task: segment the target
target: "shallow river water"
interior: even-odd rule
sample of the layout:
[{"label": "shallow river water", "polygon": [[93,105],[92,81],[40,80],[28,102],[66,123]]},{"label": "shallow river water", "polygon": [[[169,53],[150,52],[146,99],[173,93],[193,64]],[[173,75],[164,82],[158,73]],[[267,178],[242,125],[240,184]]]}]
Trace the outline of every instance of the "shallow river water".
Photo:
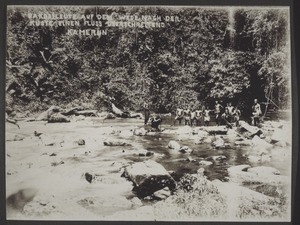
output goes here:
[{"label": "shallow river water", "polygon": [[[231,166],[245,164],[252,166],[258,166],[262,165],[274,167],[279,170],[282,175],[289,175],[290,156],[287,151],[286,157],[282,159],[282,154],[272,154],[277,152],[277,147],[273,147],[271,153],[271,161],[257,162],[250,161],[245,155],[251,155],[252,147],[242,146],[236,146],[223,134],[224,141],[230,143],[230,148],[222,149],[214,149],[210,143],[195,144],[194,134],[181,136],[177,134],[160,132],[144,136],[132,136],[132,129],[143,126],[143,120],[129,119],[101,120],[97,118],[69,123],[47,124],[43,122],[30,122],[20,121],[21,130],[11,124],[6,124],[6,136],[13,135],[26,136],[23,141],[6,141],[6,190],[7,196],[23,188],[41,188],[44,197],[46,193],[57,200],[69,202],[71,212],[63,212],[69,215],[79,213],[81,209],[76,208],[78,204],[92,212],[102,210],[101,216],[111,215],[117,211],[131,209],[133,205],[126,205],[129,199],[134,197],[131,192],[132,183],[120,177],[119,167],[114,166],[125,161],[142,161],[151,159],[161,164],[169,171],[174,171],[178,178],[185,173],[195,173],[201,167],[205,169],[205,174],[209,180],[219,179],[226,182],[228,176],[227,169]],[[190,154],[177,152],[168,148],[169,140],[175,140],[182,146],[188,146],[194,151]],[[97,172],[102,179],[100,183],[90,184],[81,177],[86,172]],[[34,131],[40,132],[58,141],[52,146],[45,146],[38,137],[33,136]],[[207,157],[223,155],[227,158],[219,161],[214,161],[212,165],[206,166],[199,165],[199,161]],[[111,139],[127,142],[130,146],[104,146],[102,141]],[[92,208],[84,204],[89,198],[98,199],[100,207]],[[138,157],[138,151],[143,149],[154,152],[154,156],[146,157]],[[182,127],[178,125],[174,126],[164,123],[161,127],[167,130],[175,130]],[[80,146],[75,142],[80,139],[85,139],[85,145]],[[194,158],[196,162],[187,162],[188,157]],[[36,212],[29,211],[27,215],[36,216]],[[48,212],[49,214],[60,218],[57,214]],[[58,208],[61,203],[52,205]],[[61,211],[67,210],[64,207]],[[119,203],[124,200],[124,204]]]}]

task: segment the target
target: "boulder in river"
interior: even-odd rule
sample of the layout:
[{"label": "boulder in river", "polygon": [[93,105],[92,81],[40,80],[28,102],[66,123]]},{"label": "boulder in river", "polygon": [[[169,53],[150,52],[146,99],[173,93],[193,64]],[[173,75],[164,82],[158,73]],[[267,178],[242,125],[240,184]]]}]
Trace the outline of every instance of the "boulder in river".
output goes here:
[{"label": "boulder in river", "polygon": [[222,135],[223,135],[227,134],[228,130],[229,129],[225,126],[209,126],[202,128],[211,135],[217,134]]},{"label": "boulder in river", "polygon": [[143,128],[138,128],[134,129],[133,134],[137,136],[145,136],[147,134],[147,130],[146,129],[142,127]]},{"label": "boulder in river", "polygon": [[178,142],[171,140],[168,144],[168,148],[178,150],[180,149],[180,144]]},{"label": "boulder in river", "polygon": [[124,173],[121,175],[133,182],[134,186],[133,192],[134,190],[139,197],[143,197],[148,196],[152,194],[157,191],[167,187],[171,190],[175,190],[176,184],[174,180],[163,166],[156,162],[152,160],[148,160],[143,162],[138,162],[124,168]]},{"label": "boulder in river", "polygon": [[85,140],[83,139],[79,139],[76,143],[79,145],[85,145]]},{"label": "boulder in river", "polygon": [[269,143],[262,139],[256,135],[255,135],[252,140],[252,143],[255,148],[259,148],[259,151],[262,152],[269,153],[266,150],[273,147],[272,144]]},{"label": "boulder in river", "polygon": [[259,175],[280,175],[280,171],[272,167],[262,166],[257,166],[259,167],[248,168],[247,172],[253,173]]},{"label": "boulder in river", "polygon": [[154,155],[154,152],[146,150],[139,150],[138,153],[139,156],[146,157],[144,156],[148,157]]},{"label": "boulder in river", "polygon": [[103,142],[104,146],[124,146],[128,145],[126,142],[114,140],[110,140],[112,141],[105,141]]},{"label": "boulder in river", "polygon": [[276,169],[268,167],[264,167],[252,168],[251,169],[249,165],[241,165],[237,166],[233,166],[227,169],[229,174],[230,180],[236,182],[240,184],[262,184],[277,185],[281,185],[288,184],[288,182],[290,182],[288,177],[286,176],[278,175],[274,175],[280,173]]},{"label": "boulder in river", "polygon": [[291,143],[291,139],[290,135],[288,135],[289,130],[285,130],[280,128],[276,128],[273,133],[271,137],[271,143],[275,144],[276,143],[282,143],[279,145],[284,145],[289,144]]},{"label": "boulder in river", "polygon": [[48,121],[48,123],[59,123],[66,122],[70,122],[70,119],[69,118],[65,116],[60,113],[54,113],[56,114],[51,114],[53,115],[49,116]]},{"label": "boulder in river", "polygon": [[244,135],[249,138],[251,138],[255,136],[255,135],[259,135],[258,136],[262,134],[263,132],[258,127],[250,125],[247,122],[243,121],[239,121],[239,124],[240,126],[238,130],[239,132],[240,133]]},{"label": "boulder in river", "polygon": [[199,165],[208,166],[214,164],[210,161],[204,160],[201,160],[199,163]]},{"label": "boulder in river", "polygon": [[191,153],[194,151],[192,149],[187,146],[183,146],[179,148],[179,152],[184,153]]},{"label": "boulder in river", "polygon": [[50,116],[61,111],[61,108],[56,106],[51,106],[49,109],[41,113],[35,120],[38,121],[47,121]]}]

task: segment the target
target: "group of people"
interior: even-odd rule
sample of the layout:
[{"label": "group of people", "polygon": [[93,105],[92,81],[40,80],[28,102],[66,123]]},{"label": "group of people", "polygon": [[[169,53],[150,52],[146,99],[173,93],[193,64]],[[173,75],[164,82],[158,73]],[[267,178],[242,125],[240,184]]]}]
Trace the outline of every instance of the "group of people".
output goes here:
[{"label": "group of people", "polygon": [[[177,121],[180,125],[183,119],[185,125],[193,126],[194,125],[198,126],[203,124],[208,127],[211,121],[211,117],[214,116],[215,121],[217,125],[227,125],[231,127],[233,123],[234,124],[239,127],[239,121],[241,116],[241,112],[238,106],[232,106],[231,102],[228,102],[226,106],[221,105],[218,101],[215,101],[214,109],[210,109],[206,106],[199,107],[202,109],[196,109],[192,110],[187,107],[185,109],[177,108],[175,117],[174,122],[174,126]],[[253,102],[252,109],[251,124],[255,126],[259,124],[262,113],[260,104],[259,104],[257,99],[254,99],[254,104]]]},{"label": "group of people", "polygon": [[225,124],[226,125],[230,125],[230,127],[232,123],[236,123],[237,127],[241,115],[241,111],[239,110],[237,106],[235,107],[232,106],[231,102],[227,103],[226,107],[222,106],[217,100],[215,104],[213,111],[211,108],[210,110],[208,106],[203,106],[199,109],[192,110],[187,107],[185,109],[177,108],[174,123],[175,126],[177,120],[180,125],[183,119],[185,125],[189,125],[192,126],[194,125],[199,126],[203,124],[208,127],[211,120],[211,116],[214,115],[215,121],[217,125]]},{"label": "group of people", "polygon": [[[234,124],[239,127],[239,122],[241,115],[241,110],[236,106],[232,106],[232,102],[228,102],[225,107],[217,101],[215,101],[214,109],[211,109],[207,106],[203,106],[196,109],[192,110],[188,107],[182,108],[177,108],[174,121],[174,126],[177,121],[180,125],[184,120],[184,125],[197,126],[206,125],[204,126],[209,126],[211,121],[211,117],[213,117],[215,121],[216,125],[226,125],[230,127]],[[158,130],[162,120],[159,114],[155,114],[152,116],[150,116],[150,112],[148,104],[144,103],[144,124],[146,125],[150,122],[152,128]],[[260,104],[259,104],[257,99],[254,99],[254,102],[252,106],[252,112],[251,121],[252,125],[256,126],[259,124],[262,113]]]}]

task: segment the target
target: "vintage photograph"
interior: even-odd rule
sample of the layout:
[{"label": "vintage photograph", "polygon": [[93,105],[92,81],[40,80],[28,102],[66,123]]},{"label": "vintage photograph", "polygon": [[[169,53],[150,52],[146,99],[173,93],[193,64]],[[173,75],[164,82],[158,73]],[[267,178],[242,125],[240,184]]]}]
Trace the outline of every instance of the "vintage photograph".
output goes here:
[{"label": "vintage photograph", "polygon": [[292,124],[292,104],[290,26],[290,7],[216,6],[109,6],[93,5],[89,6],[71,5],[31,6],[9,5],[7,9],[5,96],[5,150],[6,210],[7,220],[159,221],[281,221],[287,222],[291,220]]}]

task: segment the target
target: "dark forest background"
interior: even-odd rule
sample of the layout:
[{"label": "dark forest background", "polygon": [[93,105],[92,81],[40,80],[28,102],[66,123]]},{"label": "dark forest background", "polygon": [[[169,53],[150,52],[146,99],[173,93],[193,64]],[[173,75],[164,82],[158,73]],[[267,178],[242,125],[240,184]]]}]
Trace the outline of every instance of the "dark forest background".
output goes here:
[{"label": "dark forest background", "polygon": [[[145,100],[150,106],[151,110],[158,112],[173,112],[177,106],[197,108],[204,104],[211,107],[216,99],[224,104],[231,101],[234,105],[238,105],[246,112],[256,97],[261,102],[269,102],[274,109],[289,109],[290,76],[289,57],[289,15],[287,9],[266,8],[262,9],[238,8],[184,8],[150,7],[53,7],[19,8],[9,8],[7,17],[6,104],[13,111],[34,113],[42,111],[52,105],[67,107],[80,105],[89,109],[105,110],[108,97],[112,98],[116,106],[122,109],[141,111]],[[48,12],[63,13],[88,13],[108,14],[112,13],[146,15],[178,15],[181,22],[167,22],[165,28],[108,28],[108,35],[97,37],[66,36],[68,27],[36,27],[28,26],[28,20],[26,16],[28,11],[38,13]]]}]

